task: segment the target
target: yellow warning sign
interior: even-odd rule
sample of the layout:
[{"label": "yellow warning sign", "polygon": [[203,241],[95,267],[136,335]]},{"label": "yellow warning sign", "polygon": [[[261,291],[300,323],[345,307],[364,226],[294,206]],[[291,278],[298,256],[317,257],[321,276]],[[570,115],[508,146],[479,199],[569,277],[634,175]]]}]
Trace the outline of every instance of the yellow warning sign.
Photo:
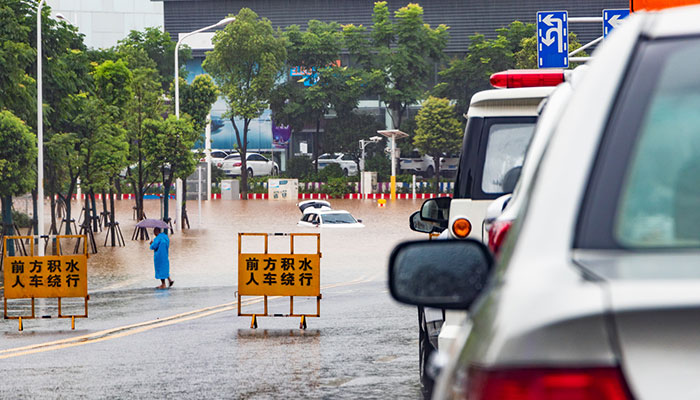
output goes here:
[{"label": "yellow warning sign", "polygon": [[9,299],[30,298],[83,297],[87,296],[87,258],[85,254],[79,255],[50,256],[34,257],[27,256],[13,257],[5,257],[3,265],[5,287],[4,296]]},{"label": "yellow warning sign", "polygon": [[299,296],[320,296],[320,256],[316,254],[239,254],[238,265],[238,290],[241,295]]}]

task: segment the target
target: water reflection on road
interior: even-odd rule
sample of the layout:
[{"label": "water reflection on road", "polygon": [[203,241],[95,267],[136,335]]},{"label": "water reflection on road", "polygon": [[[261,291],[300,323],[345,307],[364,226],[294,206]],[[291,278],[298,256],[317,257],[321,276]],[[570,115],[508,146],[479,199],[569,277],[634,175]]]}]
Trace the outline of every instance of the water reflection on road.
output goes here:
[{"label": "water reflection on road", "polygon": [[[340,282],[368,276],[384,278],[389,252],[397,242],[405,239],[425,237],[408,230],[408,216],[420,206],[420,201],[402,200],[388,203],[386,208],[379,208],[375,201],[345,200],[332,200],[332,208],[345,209],[364,222],[367,227],[358,229],[302,228],[296,226],[301,214],[293,202],[256,200],[246,201],[230,201],[216,200],[203,203],[200,226],[196,201],[188,201],[188,211],[191,228],[171,237],[171,272],[178,286],[216,286],[236,284],[235,265],[238,232],[322,232],[322,283]],[[135,222],[132,218],[132,201],[123,200],[116,202],[118,220],[126,241],[126,247],[103,247],[104,233],[97,234],[98,254],[90,257],[90,291],[100,291],[142,287],[154,285],[152,255],[147,241],[131,240]],[[160,203],[156,200],[146,200],[146,212],[149,217],[157,217],[160,213]],[[288,246],[286,239],[280,246]],[[276,246],[274,237],[270,246]]]}]

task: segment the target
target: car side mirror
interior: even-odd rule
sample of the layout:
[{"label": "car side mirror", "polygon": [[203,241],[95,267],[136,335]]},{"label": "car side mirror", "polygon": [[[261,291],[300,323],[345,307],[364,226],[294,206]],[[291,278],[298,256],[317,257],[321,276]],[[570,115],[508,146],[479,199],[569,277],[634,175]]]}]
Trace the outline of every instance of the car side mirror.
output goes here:
[{"label": "car side mirror", "polygon": [[467,310],[487,286],[493,264],[493,259],[489,251],[482,242],[472,239],[461,240],[413,241],[401,243],[392,252],[389,263],[389,286],[393,298],[402,303],[413,305],[446,309]]},{"label": "car side mirror", "polygon": [[363,222],[362,219],[357,219],[358,224],[359,223],[362,223]]},{"label": "car side mirror", "polygon": [[434,222],[426,221],[421,218],[420,211],[415,211],[409,218],[409,223],[410,229],[417,232],[426,233],[439,233],[445,230],[447,225],[441,227],[441,224]]},{"label": "car side mirror", "polygon": [[440,197],[431,199],[425,201],[421,207],[420,214],[422,220],[431,222],[444,223],[444,227],[446,228],[449,220],[449,210],[452,198],[448,197]]}]

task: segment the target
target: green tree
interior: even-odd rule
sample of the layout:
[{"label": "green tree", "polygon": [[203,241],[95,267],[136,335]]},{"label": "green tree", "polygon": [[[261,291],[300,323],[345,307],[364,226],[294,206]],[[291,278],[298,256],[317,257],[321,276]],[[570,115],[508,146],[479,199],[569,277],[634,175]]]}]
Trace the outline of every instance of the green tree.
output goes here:
[{"label": "green tree", "polygon": [[[201,133],[205,129],[207,117],[211,110],[212,105],[216,102],[219,93],[218,89],[210,75],[204,74],[195,77],[191,85],[185,79],[180,78],[179,88],[180,96],[181,112],[190,116],[196,130]],[[174,85],[171,92],[174,99]]]},{"label": "green tree", "polygon": [[200,137],[199,133],[195,130],[189,117],[185,116],[178,119],[173,114],[166,119],[151,119],[144,121],[143,127],[145,133],[144,148],[148,156],[150,164],[159,171],[162,177],[164,200],[164,219],[169,219],[169,200],[170,189],[175,179],[184,179],[195,171],[197,160],[196,154],[191,151]]},{"label": "green tree", "polygon": [[[250,122],[261,115],[268,107],[272,90],[284,64],[286,53],[284,39],[275,34],[269,20],[259,18],[257,14],[248,8],[242,8],[234,21],[215,34],[213,40],[214,50],[208,53],[203,65],[204,69],[212,75],[220,85],[220,89],[227,102],[229,117],[235,130],[238,149],[241,156],[241,186],[243,199],[247,199],[247,179],[248,173],[246,159],[248,143],[248,133]],[[244,122],[241,130],[235,122],[238,117]]]},{"label": "green tree", "polygon": [[348,25],[344,26],[347,47],[357,62],[361,64],[372,78],[374,85],[381,98],[388,106],[391,119],[394,127],[400,127],[408,106],[422,99],[428,87],[425,81],[416,78],[430,76],[435,64],[443,59],[448,37],[448,27],[442,24],[433,29],[423,22],[423,8],[413,3],[401,8],[394,13],[394,21],[391,20],[386,0],[374,3],[372,34],[367,35],[363,27]]},{"label": "green tree", "polygon": [[5,1],[0,4],[0,38],[2,38],[2,45],[0,45],[0,84],[0,109],[7,109],[13,111],[15,115],[26,121],[36,114],[31,111],[36,108],[35,97],[35,79],[28,73],[31,67],[35,65],[36,53],[30,42],[29,37],[32,30],[28,15],[34,12],[32,4],[27,1]]},{"label": "green tree", "polygon": [[353,155],[355,159],[359,160],[361,151],[359,147],[359,140],[368,138],[377,135],[376,131],[383,128],[382,124],[378,122],[374,116],[358,112],[353,112],[340,117],[327,120],[325,130],[325,135],[322,147],[322,152],[341,152]]},{"label": "green tree", "polygon": [[[25,123],[8,111],[3,109],[0,113],[0,197],[2,201],[3,221],[3,235],[13,235],[12,216],[12,196],[25,193],[34,185],[35,177],[32,169],[26,167],[36,160],[36,138],[30,132]],[[13,248],[9,247],[9,251],[13,256]],[[12,242],[8,242],[10,247]]]},{"label": "green tree", "polygon": [[[132,30],[123,40],[119,41],[116,50],[126,59],[131,69],[140,68],[155,68],[158,72],[158,79],[161,85],[163,91],[168,90],[174,78],[174,55],[176,43],[172,39],[168,33],[159,28],[153,27],[148,27],[141,31]],[[192,58],[191,50],[186,46],[179,47],[180,76],[186,77],[186,71],[184,68],[184,63]]]},{"label": "green tree", "polygon": [[516,63],[514,54],[520,50],[523,39],[535,34],[535,24],[524,24],[516,20],[508,26],[497,30],[497,37],[493,39],[487,39],[483,34],[476,34],[470,37],[470,43],[467,54],[464,58],[451,60],[448,67],[440,72],[441,83],[437,84],[432,91],[435,96],[448,98],[456,101],[456,113],[460,116],[467,112],[471,98],[476,92],[492,88],[489,82],[490,75],[499,71],[514,68]]},{"label": "green tree", "polygon": [[[520,44],[520,50],[514,53],[515,61],[515,69],[534,69],[538,68],[537,57],[537,38],[534,34],[531,36],[522,38]],[[581,47],[582,46],[574,32],[569,32],[568,36],[569,38],[569,51],[571,52]],[[576,57],[586,57],[589,55],[584,51],[576,54]],[[574,68],[577,64],[571,63],[569,68]]]},{"label": "green tree", "polygon": [[[293,132],[312,124],[316,125],[313,150],[313,157],[316,161],[319,154],[320,134],[322,123],[333,109],[339,121],[347,117],[352,118],[362,93],[366,90],[368,80],[361,70],[337,65],[343,45],[343,35],[339,24],[310,20],[306,32],[301,32],[298,26],[292,25],[283,33],[287,43],[288,65],[309,71],[309,75],[300,81],[312,81],[310,86],[290,77],[286,81],[275,88],[271,105],[275,122],[290,126]],[[326,141],[330,140],[328,132],[324,127]],[[326,125],[331,122],[327,119]]]},{"label": "green tree", "polygon": [[147,133],[144,127],[144,121],[151,119],[159,119],[164,110],[157,70],[150,68],[138,68],[133,71],[133,75],[130,86],[133,95],[126,106],[127,112],[124,121],[127,133],[127,139],[129,148],[128,157],[128,167],[126,171],[126,178],[130,182],[134,192],[137,220],[145,219],[143,208],[143,199],[146,192],[159,178],[159,172],[151,166],[144,145]]},{"label": "green tree", "polygon": [[442,153],[454,153],[459,150],[462,140],[462,130],[460,122],[455,116],[454,107],[448,99],[432,97],[431,95],[423,104],[423,106],[416,117],[416,130],[413,142],[415,147],[424,154],[428,155],[432,157],[435,165],[435,192],[437,195],[439,188],[439,163]]}]

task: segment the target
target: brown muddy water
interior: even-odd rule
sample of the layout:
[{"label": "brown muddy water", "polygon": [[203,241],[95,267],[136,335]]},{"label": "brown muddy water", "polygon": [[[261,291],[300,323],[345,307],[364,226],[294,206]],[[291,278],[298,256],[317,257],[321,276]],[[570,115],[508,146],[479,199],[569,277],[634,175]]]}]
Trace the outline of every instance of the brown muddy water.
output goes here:
[{"label": "brown muddy water", "polygon": [[[373,200],[331,200],[333,209],[345,209],[364,222],[365,227],[356,229],[304,228],[296,225],[302,215],[294,202],[261,200],[235,201],[214,200],[202,202],[201,223],[197,201],[188,201],[187,206],[191,228],[171,235],[170,259],[172,276],[179,287],[214,286],[237,286],[236,268],[238,232],[321,232],[322,284],[345,282],[356,279],[385,280],[388,257],[394,246],[403,240],[422,239],[426,236],[409,230],[408,217],[421,206],[423,200],[405,200],[387,201],[386,207],[380,208]],[[125,247],[104,247],[106,232],[98,232],[95,236],[99,252],[89,258],[89,292],[131,289],[155,285],[152,255],[148,240],[131,240],[136,222],[133,218],[133,200],[116,201],[116,218],[119,223],[126,243]],[[284,252],[289,249],[289,238],[273,236],[270,240],[270,251]],[[145,200],[145,212],[149,218],[158,218],[162,212],[159,200]],[[243,243],[244,252],[262,251],[262,239],[246,239]],[[308,239],[297,239],[296,252],[313,251],[315,243]],[[82,204],[73,202],[73,214],[79,214]],[[171,211],[175,202],[171,200]]]}]

